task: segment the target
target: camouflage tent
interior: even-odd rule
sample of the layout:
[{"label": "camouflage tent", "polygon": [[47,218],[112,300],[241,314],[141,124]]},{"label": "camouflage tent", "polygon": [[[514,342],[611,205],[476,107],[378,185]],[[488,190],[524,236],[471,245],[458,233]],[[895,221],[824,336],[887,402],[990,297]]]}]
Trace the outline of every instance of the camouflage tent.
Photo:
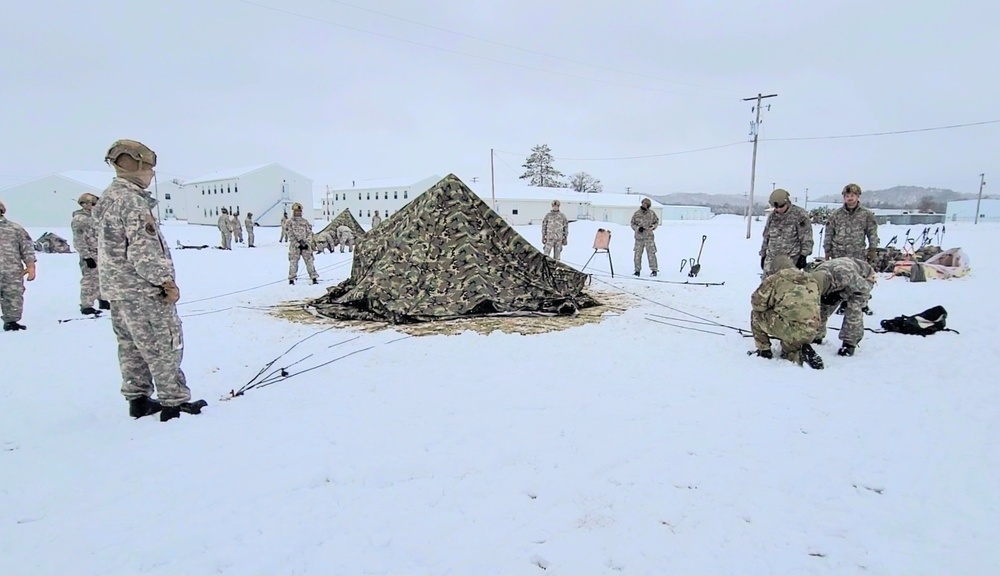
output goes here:
[{"label": "camouflage tent", "polygon": [[323,229],[315,234],[320,235],[328,232],[336,236],[336,231],[339,226],[344,225],[348,226],[354,233],[356,238],[360,238],[365,234],[364,230],[351,213],[349,209],[345,209],[339,214]]},{"label": "camouflage tent", "polygon": [[572,314],[581,308],[599,304],[583,291],[589,276],[545,256],[520,235],[454,175],[449,175],[396,213],[366,237],[354,252],[351,277],[328,290],[326,295],[310,302],[318,314],[332,318],[388,321],[392,323],[411,323],[499,313],[531,313]]},{"label": "camouflage tent", "polygon": [[72,253],[70,245],[66,240],[55,234],[47,231],[34,242],[34,248],[36,252],[51,253]]}]

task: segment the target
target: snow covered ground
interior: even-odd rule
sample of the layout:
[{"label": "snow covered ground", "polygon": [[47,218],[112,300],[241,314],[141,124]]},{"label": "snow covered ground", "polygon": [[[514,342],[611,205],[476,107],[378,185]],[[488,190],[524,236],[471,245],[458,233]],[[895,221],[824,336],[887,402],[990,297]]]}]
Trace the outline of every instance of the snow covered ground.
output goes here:
[{"label": "snow covered ground", "polygon": [[[331,365],[221,403],[218,398],[251,379],[264,364],[319,327],[285,322],[260,309],[281,301],[313,296],[350,274],[349,254],[319,255],[323,286],[286,285],[286,249],[273,228],[258,231],[258,249],[175,251],[186,347],[183,366],[194,394],[210,402],[204,413],[161,424],[155,417],[133,421],[120,394],[115,341],[108,318],[58,323],[78,316],[77,256],[40,254],[37,280],[28,286],[24,332],[0,334],[0,574],[619,574],[987,574],[1000,567],[1000,391],[988,374],[996,369],[1000,269],[992,251],[1000,240],[1000,226],[948,224],[945,246],[966,249],[974,271],[965,279],[912,284],[901,278],[879,280],[868,323],[942,303],[957,333],[923,337],[867,333],[855,358],[838,358],[836,334],[818,349],[828,365],[823,372],[745,355],[753,342],[728,329],[681,323],[719,335],[654,323],[648,314],[690,319],[692,314],[734,326],[747,327],[750,294],[757,284],[760,221],[747,241],[742,219],[722,216],[706,222],[667,222],[657,234],[662,279],[684,281],[679,259],[696,255],[701,234],[708,235],[699,279],[725,286],[693,287],[633,279],[630,229],[611,226],[616,279],[609,278],[606,256],[591,261],[595,289],[628,291],[642,298],[637,306],[597,324],[533,336],[496,333],[400,338],[392,329],[373,334],[337,328],[310,339],[279,362],[306,367],[358,350]],[[597,222],[574,222],[563,260],[581,265],[589,258]],[[218,244],[215,228],[167,224],[169,243]],[[519,231],[538,245],[540,227],[522,227]],[[882,226],[883,243],[907,227]]]}]

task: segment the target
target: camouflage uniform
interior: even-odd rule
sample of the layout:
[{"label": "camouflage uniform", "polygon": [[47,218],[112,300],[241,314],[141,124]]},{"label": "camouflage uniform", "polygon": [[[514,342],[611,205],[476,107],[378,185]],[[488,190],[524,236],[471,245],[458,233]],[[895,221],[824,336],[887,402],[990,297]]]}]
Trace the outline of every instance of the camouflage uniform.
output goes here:
[{"label": "camouflage uniform", "polygon": [[288,241],[288,232],[287,227],[288,219],[287,214],[283,214],[280,223],[280,232],[279,243]]},{"label": "camouflage uniform", "polygon": [[850,257],[874,262],[879,241],[877,230],[878,225],[873,212],[859,205],[853,210],[848,210],[845,205],[837,209],[830,215],[825,229],[824,250],[826,258],[833,258]]},{"label": "camouflage uniform", "polygon": [[227,210],[225,211],[219,217],[217,225],[221,235],[221,248],[225,250],[231,250],[232,226],[232,222]]},{"label": "camouflage uniform", "polygon": [[380,225],[382,219],[381,218],[377,210],[372,218],[371,229],[374,229]]},{"label": "camouflage uniform", "polygon": [[654,232],[660,223],[656,214],[648,206],[648,202],[644,200],[645,209],[641,208],[634,213],[631,219],[631,228],[635,231],[634,256],[634,267],[636,277],[641,273],[641,261],[643,250],[645,250],[649,266],[653,275],[657,274],[658,268],[656,254],[657,250],[655,245]]},{"label": "camouflage uniform", "polygon": [[98,223],[99,278],[102,295],[111,302],[111,322],[118,341],[118,354],[123,381],[121,392],[130,401],[148,397],[153,393],[154,382],[159,403],[167,407],[175,407],[189,401],[191,397],[181,365],[184,345],[181,322],[174,304],[164,300],[164,285],[175,286],[175,273],[169,249],[151,210],[155,203],[148,191],[121,177],[116,176],[93,211]]},{"label": "camouflage uniform", "polygon": [[553,201],[553,206],[549,213],[547,213],[542,222],[542,239],[544,250],[544,254],[547,256],[551,255],[555,260],[560,261],[562,247],[568,244],[568,220],[566,216],[559,211],[559,204]]},{"label": "camouflage uniform", "polygon": [[814,245],[812,225],[808,213],[802,208],[790,203],[787,192],[778,188],[772,195],[772,200],[780,196],[789,204],[787,211],[783,214],[775,210],[769,215],[763,231],[763,241],[759,254],[763,259],[762,269],[769,270],[772,265],[772,260],[779,255],[787,255],[797,267],[812,253]]},{"label": "camouflage uniform", "polygon": [[255,239],[254,234],[254,226],[256,226],[252,219],[252,213],[248,213],[245,219],[245,224],[247,235],[247,241],[248,247],[255,247],[254,244]]},{"label": "camouflage uniform", "polygon": [[[92,308],[95,300],[101,300],[98,270],[96,266],[98,262],[98,239],[97,222],[90,210],[82,208],[73,213],[71,228],[73,235],[73,243],[79,255],[79,265],[81,273],[80,290],[80,309]],[[89,267],[88,260],[94,263],[94,267]]]},{"label": "camouflage uniform", "polygon": [[239,218],[237,214],[233,214],[231,222],[233,233],[234,241],[239,243],[243,243],[243,231],[241,223]]},{"label": "camouflage uniform", "polygon": [[874,282],[875,271],[872,266],[861,259],[842,257],[825,261],[817,265],[811,274],[819,286],[821,297],[829,303],[821,303],[821,323],[815,336],[816,344],[826,337],[827,322],[831,316],[843,302],[845,308],[843,320],[839,335],[840,340],[846,345],[853,347],[857,345],[863,337],[864,329],[862,309],[867,305]]},{"label": "camouflage uniform", "polygon": [[23,309],[24,279],[26,268],[33,267],[36,259],[31,237],[21,226],[6,219],[4,215],[5,209],[0,207],[0,314],[4,323],[4,329],[8,330],[22,319]]},{"label": "camouflage uniform", "polygon": [[786,257],[777,259],[772,265],[771,272],[752,295],[751,327],[757,351],[770,351],[770,336],[781,340],[782,357],[801,365],[803,360],[800,351],[813,340],[820,323],[819,289],[816,282],[808,273],[794,268],[790,259]]},{"label": "camouflage uniform", "polygon": [[[289,268],[288,275],[289,281],[293,281],[297,277],[300,256],[305,263],[309,277],[314,280],[318,278],[314,264],[312,224],[301,216],[294,216],[287,221],[286,226],[289,244]],[[305,247],[300,247],[302,243]]]},{"label": "camouflage uniform", "polygon": [[[350,252],[353,252],[353,247],[355,243],[355,238],[354,233],[347,225],[342,225],[337,228],[337,241],[340,246],[340,252],[344,253],[344,247],[347,246]],[[331,246],[331,252],[333,251]]]}]

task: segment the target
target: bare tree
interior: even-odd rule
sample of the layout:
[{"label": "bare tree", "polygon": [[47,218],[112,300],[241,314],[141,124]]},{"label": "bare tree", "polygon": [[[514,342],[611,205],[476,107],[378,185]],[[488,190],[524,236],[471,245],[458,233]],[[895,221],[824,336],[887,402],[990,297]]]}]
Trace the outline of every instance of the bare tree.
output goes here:
[{"label": "bare tree", "polygon": [[569,187],[577,192],[584,193],[599,193],[603,191],[603,187],[600,181],[592,176],[585,172],[579,172],[570,176]]}]

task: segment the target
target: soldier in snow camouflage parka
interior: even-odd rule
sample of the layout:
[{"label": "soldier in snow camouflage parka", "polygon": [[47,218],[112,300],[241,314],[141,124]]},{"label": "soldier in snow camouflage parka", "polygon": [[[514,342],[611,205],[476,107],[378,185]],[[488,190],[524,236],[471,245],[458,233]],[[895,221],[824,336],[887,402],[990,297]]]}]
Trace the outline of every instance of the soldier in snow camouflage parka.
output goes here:
[{"label": "soldier in snow camouflage parka", "polygon": [[845,308],[843,322],[838,336],[844,344],[837,353],[842,356],[853,356],[857,345],[863,337],[864,330],[862,309],[867,305],[875,280],[875,272],[871,265],[861,259],[842,257],[822,262],[810,273],[819,287],[821,299],[821,324],[815,336],[814,343],[820,344],[826,335],[826,323],[837,308],[843,304]]},{"label": "soldier in snow camouflage parka", "polygon": [[831,213],[825,228],[824,251],[826,258],[852,257],[872,263],[876,261],[879,242],[878,233],[878,224],[872,211],[861,206],[859,201],[862,189],[856,184],[847,184],[842,191],[844,205]]},{"label": "soldier in snow camouflage parka", "polygon": [[19,225],[6,219],[6,207],[0,201],[0,316],[2,316],[4,331],[13,331],[27,329],[20,322],[23,312],[24,279],[34,281],[36,273],[36,258],[32,240],[29,234]]},{"label": "soldier in snow camouflage parka", "polygon": [[551,204],[551,209],[542,220],[542,240],[544,253],[547,257],[551,255],[556,261],[560,260],[562,247],[566,245],[568,241],[568,219],[560,210],[560,200],[553,200]]},{"label": "soldier in snow camouflage parka", "polygon": [[79,264],[81,272],[80,291],[80,309],[82,314],[94,314],[98,312],[93,307],[94,301],[99,301],[100,309],[109,309],[109,304],[101,298],[99,282],[98,263],[98,239],[97,222],[91,211],[98,201],[98,197],[89,193],[85,193],[77,200],[81,208],[73,213],[71,223],[71,228],[73,235],[73,244],[79,255]]},{"label": "soldier in snow camouflage parka", "polygon": [[792,204],[788,192],[782,189],[776,189],[769,198],[769,203],[774,209],[768,218],[763,231],[763,240],[760,252],[762,269],[766,271],[771,268],[771,262],[777,255],[787,255],[798,269],[806,268],[808,256],[812,253],[814,245],[812,225],[809,217],[805,210]]}]

